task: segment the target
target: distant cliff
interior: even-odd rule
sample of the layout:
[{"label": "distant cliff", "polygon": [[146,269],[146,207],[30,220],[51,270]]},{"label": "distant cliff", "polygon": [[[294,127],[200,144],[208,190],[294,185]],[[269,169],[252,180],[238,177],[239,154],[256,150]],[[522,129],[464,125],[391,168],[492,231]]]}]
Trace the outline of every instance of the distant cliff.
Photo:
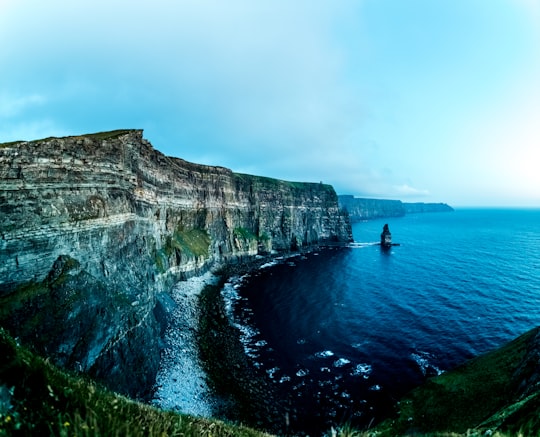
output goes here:
[{"label": "distant cliff", "polygon": [[351,195],[339,195],[339,205],[348,212],[351,221],[358,221],[378,218],[393,217],[399,217],[404,216],[406,212],[403,203],[398,200],[391,200],[364,198],[358,198]]},{"label": "distant cliff", "polygon": [[198,165],[160,154],[144,139],[140,130],[128,130],[82,136],[0,144],[0,323],[15,336],[61,366],[86,372],[116,390],[135,396],[145,396],[144,390],[152,385],[159,362],[160,319],[164,311],[165,293],[176,281],[218,266],[263,254],[297,250],[331,242],[346,242],[352,239],[349,219],[340,212],[336,193],[331,186],[315,183],[296,183],[235,173],[227,168]]},{"label": "distant cliff", "polygon": [[396,217],[401,217],[406,214],[432,212],[443,212],[454,211],[449,205],[442,203],[405,203],[398,200],[375,199],[367,198],[360,198],[349,195],[338,195],[340,207],[348,212],[351,221],[359,221],[379,218]]}]

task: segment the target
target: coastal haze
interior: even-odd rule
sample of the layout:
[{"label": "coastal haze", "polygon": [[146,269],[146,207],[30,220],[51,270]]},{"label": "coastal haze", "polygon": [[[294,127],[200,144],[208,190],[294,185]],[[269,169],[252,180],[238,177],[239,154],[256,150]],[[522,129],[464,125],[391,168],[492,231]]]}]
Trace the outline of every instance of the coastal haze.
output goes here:
[{"label": "coastal haze", "polygon": [[0,1],[0,71],[0,141],[27,140],[128,128],[142,129],[160,152],[194,162],[228,167],[235,171],[297,181],[331,183],[338,193],[415,202],[446,202],[454,206],[477,205],[540,206],[540,174],[536,168],[540,110],[540,6],[538,0],[450,1],[407,0],[277,1],[129,1],[4,0]]}]

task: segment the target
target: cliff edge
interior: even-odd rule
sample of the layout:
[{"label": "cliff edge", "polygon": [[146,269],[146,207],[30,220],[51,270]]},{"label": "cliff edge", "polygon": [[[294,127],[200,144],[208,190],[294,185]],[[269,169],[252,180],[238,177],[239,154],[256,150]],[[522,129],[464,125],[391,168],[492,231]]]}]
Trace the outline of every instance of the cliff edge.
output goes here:
[{"label": "cliff edge", "polygon": [[331,186],[315,183],[298,183],[235,173],[226,168],[199,165],[166,156],[154,149],[139,130],[123,130],[89,135],[0,144],[0,323],[17,338],[62,367],[87,373],[113,389],[137,397],[145,397],[154,380],[159,363],[160,338],[168,291],[175,282],[226,264],[264,254],[299,250],[327,243],[343,243],[353,240],[348,218],[340,210],[336,193]]}]

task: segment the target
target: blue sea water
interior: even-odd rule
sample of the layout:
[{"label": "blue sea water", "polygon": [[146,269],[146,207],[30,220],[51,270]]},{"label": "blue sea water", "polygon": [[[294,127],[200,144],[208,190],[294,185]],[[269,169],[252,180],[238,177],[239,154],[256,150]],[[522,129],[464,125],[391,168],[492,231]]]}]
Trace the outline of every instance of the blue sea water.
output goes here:
[{"label": "blue sea water", "polygon": [[[428,378],[455,367],[470,358],[491,350],[540,324],[540,210],[480,209],[459,209],[450,213],[429,213],[353,224],[353,235],[356,242],[369,243],[347,248],[322,250],[317,253],[285,259],[226,285],[223,292],[229,303],[230,315],[242,330],[245,347],[255,366],[266,372],[284,395],[292,395],[295,405],[297,426],[314,433],[346,421],[360,427],[369,427],[392,412],[399,397]],[[393,241],[401,244],[386,251],[370,243],[377,242],[384,223],[389,223]]]}]

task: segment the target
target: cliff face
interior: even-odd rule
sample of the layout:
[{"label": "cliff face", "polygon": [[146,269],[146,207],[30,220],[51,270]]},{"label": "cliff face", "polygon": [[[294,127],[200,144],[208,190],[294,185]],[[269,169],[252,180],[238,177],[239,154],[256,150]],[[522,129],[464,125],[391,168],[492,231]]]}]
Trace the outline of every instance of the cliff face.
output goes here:
[{"label": "cliff face", "polygon": [[453,211],[453,208],[446,204],[442,203],[425,203],[421,202],[415,203],[406,203],[399,200],[374,199],[368,198],[358,198],[351,195],[339,195],[339,201],[340,207],[344,209],[348,212],[351,221],[358,221],[390,217],[401,217],[406,214],[436,212],[448,212]]},{"label": "cliff face", "polygon": [[174,282],[222,264],[263,253],[293,250],[329,242],[346,242],[352,239],[349,221],[340,213],[337,197],[331,185],[294,183],[234,173],[226,168],[204,166],[165,156],[152,148],[139,131],[131,130],[75,137],[49,139],[0,145],[0,323],[13,334],[62,366],[86,372],[107,383],[109,387],[134,396],[145,396],[144,390],[152,384],[159,361],[159,321],[167,291]]}]

